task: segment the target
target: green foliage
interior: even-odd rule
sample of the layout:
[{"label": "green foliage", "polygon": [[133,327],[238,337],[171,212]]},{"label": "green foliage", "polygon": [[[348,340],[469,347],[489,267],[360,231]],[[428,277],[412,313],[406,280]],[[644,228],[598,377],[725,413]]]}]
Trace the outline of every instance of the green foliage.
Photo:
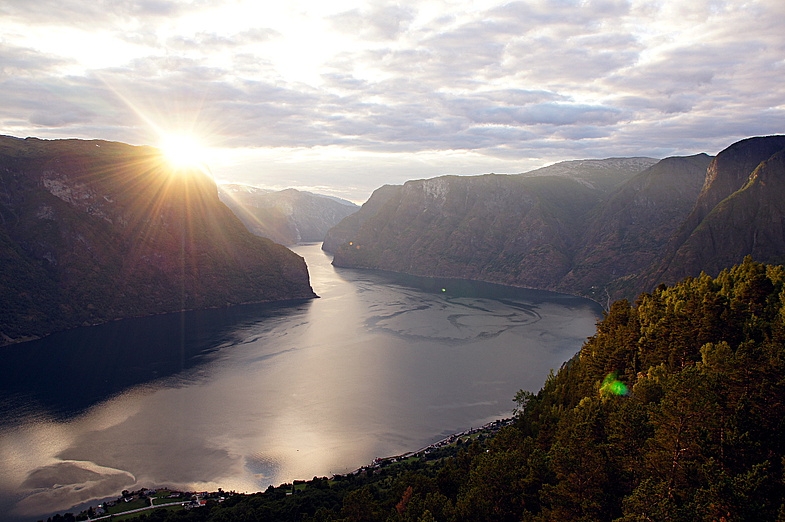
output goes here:
[{"label": "green foliage", "polygon": [[[202,520],[419,521],[530,521],[563,520],[608,521],[785,520],[785,272],[782,267],[766,266],[749,260],[712,278],[704,275],[642,295],[634,306],[625,301],[616,302],[577,356],[549,377],[537,395],[522,391],[515,395],[515,422],[490,439],[456,447],[454,454],[385,467],[371,474],[344,477],[339,480],[309,482],[303,491],[287,497],[279,487],[254,496],[239,496],[205,511]],[[610,386],[625,385],[627,393],[608,393]],[[187,520],[170,513],[165,520]]]}]

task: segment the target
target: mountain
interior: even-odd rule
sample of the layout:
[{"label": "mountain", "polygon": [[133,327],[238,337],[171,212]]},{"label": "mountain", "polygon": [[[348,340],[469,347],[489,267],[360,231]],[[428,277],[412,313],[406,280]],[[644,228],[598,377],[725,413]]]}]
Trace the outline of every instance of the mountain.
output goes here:
[{"label": "mountain", "polygon": [[[659,162],[650,158],[615,158],[562,163],[530,173],[518,175],[448,176],[427,180],[409,181],[401,187],[386,186],[376,191],[358,213],[342,222],[328,233],[323,248],[333,253],[336,266],[376,268],[420,275],[477,279],[518,286],[564,290],[562,280],[569,276],[575,280],[586,276],[574,273],[577,253],[585,251],[587,232],[597,233],[591,225],[598,208],[626,183]],[[657,181],[638,181],[651,193]],[[590,253],[584,253],[584,259],[590,260]],[[657,177],[656,170],[650,177]]]},{"label": "mountain", "polygon": [[703,185],[707,167],[713,158],[704,153],[695,156],[666,158],[645,170],[618,188],[594,210],[570,271],[558,285],[558,289],[591,297],[605,304],[612,297],[633,295],[640,290],[636,277],[660,259],[668,242],[691,211]]},{"label": "mountain", "polygon": [[0,344],[38,337],[62,329],[127,317],[244,303],[314,297],[304,260],[286,248],[251,234],[218,197],[216,184],[204,173],[176,171],[168,167],[157,149],[103,141],[22,139],[0,136],[0,293],[3,297],[0,312]]},{"label": "mountain", "polygon": [[327,232],[323,240],[323,250],[330,252],[336,252],[341,245],[347,245],[358,235],[360,230],[368,220],[374,219],[377,214],[384,205],[392,198],[400,198],[400,193],[403,187],[396,185],[385,185],[374,191],[370,198],[362,205],[358,211],[348,216],[342,220]]},{"label": "mountain", "polygon": [[630,298],[663,282],[670,283],[705,272],[713,274],[742,261],[748,255],[764,263],[785,262],[785,136],[752,137],[733,144],[713,158],[705,154],[657,161],[641,158],[565,162],[520,175],[506,176],[445,177],[407,182],[401,187],[380,188],[353,218],[345,220],[328,233],[323,248],[333,253],[336,266],[374,268],[430,276],[477,279],[504,284],[560,291],[590,297],[607,306],[616,298]]},{"label": "mountain", "polygon": [[347,216],[357,211],[359,206],[343,199],[290,189],[279,191],[271,191],[252,186],[235,184],[221,184],[218,189],[220,198],[243,222],[250,231],[256,235],[268,238],[285,245],[291,245],[301,242],[322,242],[327,231]]},{"label": "mountain", "polygon": [[549,177],[517,177],[493,174],[468,178],[454,176],[407,182],[397,197],[389,199],[374,217],[363,225],[354,239],[341,245],[334,253],[334,265],[339,266],[368,267],[427,276],[444,276],[488,280],[514,285],[544,287],[551,281],[564,275],[569,268],[571,247],[577,239],[580,228],[580,218],[596,201],[595,191],[572,179]]},{"label": "mountain", "polygon": [[569,178],[605,193],[615,190],[620,184],[640,172],[656,164],[658,160],[647,157],[634,157],[630,158],[611,158],[599,160],[588,159],[565,161],[520,174],[520,176],[552,176]]},{"label": "mountain", "polygon": [[688,276],[694,276],[703,271],[712,274],[742,261],[746,255],[752,255],[757,262],[780,263],[785,259],[785,237],[782,220],[785,213],[785,170],[782,165],[782,154],[785,149],[785,136],[767,136],[746,139],[733,144],[719,153],[708,167],[704,184],[692,211],[669,243],[661,261],[646,279],[649,286],[662,282],[671,283]]}]

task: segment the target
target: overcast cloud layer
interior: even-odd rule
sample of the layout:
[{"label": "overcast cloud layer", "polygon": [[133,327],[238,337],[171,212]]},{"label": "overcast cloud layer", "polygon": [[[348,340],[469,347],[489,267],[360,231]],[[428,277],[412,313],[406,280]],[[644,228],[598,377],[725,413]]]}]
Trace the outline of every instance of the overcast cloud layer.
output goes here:
[{"label": "overcast cloud layer", "polygon": [[455,0],[387,3],[376,2],[101,0],[2,0],[0,10],[0,133],[16,136],[100,138],[154,146],[165,132],[195,132],[209,149],[206,159],[217,179],[265,186],[310,188],[362,202],[379,185],[450,173],[521,172],[560,160],[635,155],[661,157],[706,152],[713,154],[744,137],[785,132],[785,30],[785,1],[771,0],[746,2],[694,1],[539,0],[515,2]]}]

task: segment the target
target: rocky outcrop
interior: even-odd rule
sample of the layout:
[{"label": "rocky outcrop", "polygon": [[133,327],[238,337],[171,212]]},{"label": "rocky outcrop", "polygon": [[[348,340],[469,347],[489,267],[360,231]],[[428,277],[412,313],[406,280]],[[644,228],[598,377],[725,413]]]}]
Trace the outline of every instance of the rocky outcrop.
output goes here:
[{"label": "rocky outcrop", "polygon": [[781,190],[779,163],[776,156],[785,149],[785,136],[766,136],[746,139],[733,144],[719,153],[708,167],[704,184],[692,211],[669,242],[661,259],[646,277],[644,287],[649,287],[661,283],[673,283],[687,276],[696,276],[703,270],[714,276],[722,269],[741,262],[746,255],[752,255],[757,262],[781,263],[783,245],[774,240],[775,231],[781,227],[778,216],[785,200],[785,191]]},{"label": "rocky outcrop", "polygon": [[294,189],[271,191],[247,185],[224,184],[219,186],[219,197],[241,220],[252,233],[285,245],[292,245],[302,242],[323,242],[326,232],[347,216],[357,211],[359,206],[348,201]]},{"label": "rocky outcrop", "polygon": [[216,184],[202,172],[176,172],[168,167],[156,149],[102,141],[20,139],[0,136],[0,293],[3,297],[0,313],[0,344],[41,336],[56,330],[126,317],[252,302],[313,298],[304,260],[279,244],[252,235],[218,198]]},{"label": "rocky outcrop", "polygon": [[[646,158],[616,159],[610,160],[593,160],[589,162],[569,162],[554,167],[552,176],[540,170],[539,175],[489,175],[469,177],[448,176],[427,180],[409,181],[401,187],[384,187],[375,193],[362,209],[329,232],[323,248],[334,253],[334,265],[375,268],[419,275],[476,279],[511,285],[559,290],[559,284],[570,272],[589,226],[592,213],[614,187],[609,178],[616,178],[616,187],[657,161]],[[592,168],[581,171],[588,163]]]},{"label": "rocky outcrop", "polygon": [[726,148],[714,158],[706,155],[667,158],[653,165],[640,158],[625,162],[623,158],[594,162],[566,162],[526,174],[511,176],[447,177],[409,182],[400,188],[384,187],[383,197],[374,195],[354,219],[343,222],[329,232],[323,248],[335,254],[335,265],[386,269],[420,275],[477,279],[500,283],[561,291],[590,297],[605,305],[620,297],[631,298],[661,283],[671,284],[704,271],[712,275],[741,262],[748,254],[759,263],[785,263],[785,136],[747,138]]}]

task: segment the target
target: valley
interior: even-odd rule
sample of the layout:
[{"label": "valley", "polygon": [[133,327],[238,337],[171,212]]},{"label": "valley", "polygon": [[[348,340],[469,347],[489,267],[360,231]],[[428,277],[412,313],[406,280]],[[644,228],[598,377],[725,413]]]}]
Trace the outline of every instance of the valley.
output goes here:
[{"label": "valley", "polygon": [[[0,504],[20,520],[114,494],[118,489],[167,485],[183,490],[267,491],[267,500],[278,502],[278,486],[310,475],[339,476],[382,455],[403,455],[467,427],[505,418],[515,402],[515,422],[490,437],[438,457],[435,470],[444,475],[459,461],[462,471],[432,490],[445,498],[416,504],[418,516],[437,508],[446,520],[494,520],[499,508],[511,516],[607,519],[653,512],[693,520],[697,513],[773,513],[777,506],[759,499],[778,498],[780,470],[765,455],[781,455],[777,445],[782,404],[780,299],[785,248],[785,137],[771,136],[744,139],[711,156],[567,161],[520,175],[446,176],[380,187],[361,208],[317,195],[285,191],[229,210],[213,180],[198,174],[178,177],[162,168],[154,150],[107,142],[2,139],[0,257],[4,300],[0,324],[8,360],[0,386],[0,453],[13,456],[0,485]],[[719,411],[691,448],[698,448],[667,482],[661,448],[672,448],[671,404],[679,411]],[[592,459],[623,479],[607,496],[587,488],[588,506],[572,494],[583,486],[573,475],[591,472],[560,449]],[[377,515],[418,491],[378,482],[369,469],[355,485],[378,488],[377,499],[362,502]],[[490,475],[526,477],[531,489],[512,491],[526,502],[509,507],[509,495],[488,490]],[[352,484],[331,485],[342,491],[324,515],[331,521],[351,507]],[[746,389],[732,366],[740,362],[760,379],[755,390]],[[747,392],[753,393],[755,428],[738,412]],[[405,458],[401,469],[428,477],[428,463]],[[698,388],[707,400],[698,406],[678,394]],[[234,187],[222,190],[267,197],[263,190]],[[287,248],[263,235],[287,244],[308,237],[318,242]],[[773,418],[756,416],[763,397]],[[628,415],[635,433],[612,419]],[[606,392],[605,381],[618,383],[618,394]],[[647,473],[625,468],[626,456]],[[662,496],[664,486],[678,491],[679,498]],[[608,454],[580,445],[585,438]],[[325,486],[315,477],[303,490]],[[608,483],[608,475],[593,473],[598,484]],[[719,462],[717,474],[700,470]],[[244,506],[245,494],[230,501]]]}]

